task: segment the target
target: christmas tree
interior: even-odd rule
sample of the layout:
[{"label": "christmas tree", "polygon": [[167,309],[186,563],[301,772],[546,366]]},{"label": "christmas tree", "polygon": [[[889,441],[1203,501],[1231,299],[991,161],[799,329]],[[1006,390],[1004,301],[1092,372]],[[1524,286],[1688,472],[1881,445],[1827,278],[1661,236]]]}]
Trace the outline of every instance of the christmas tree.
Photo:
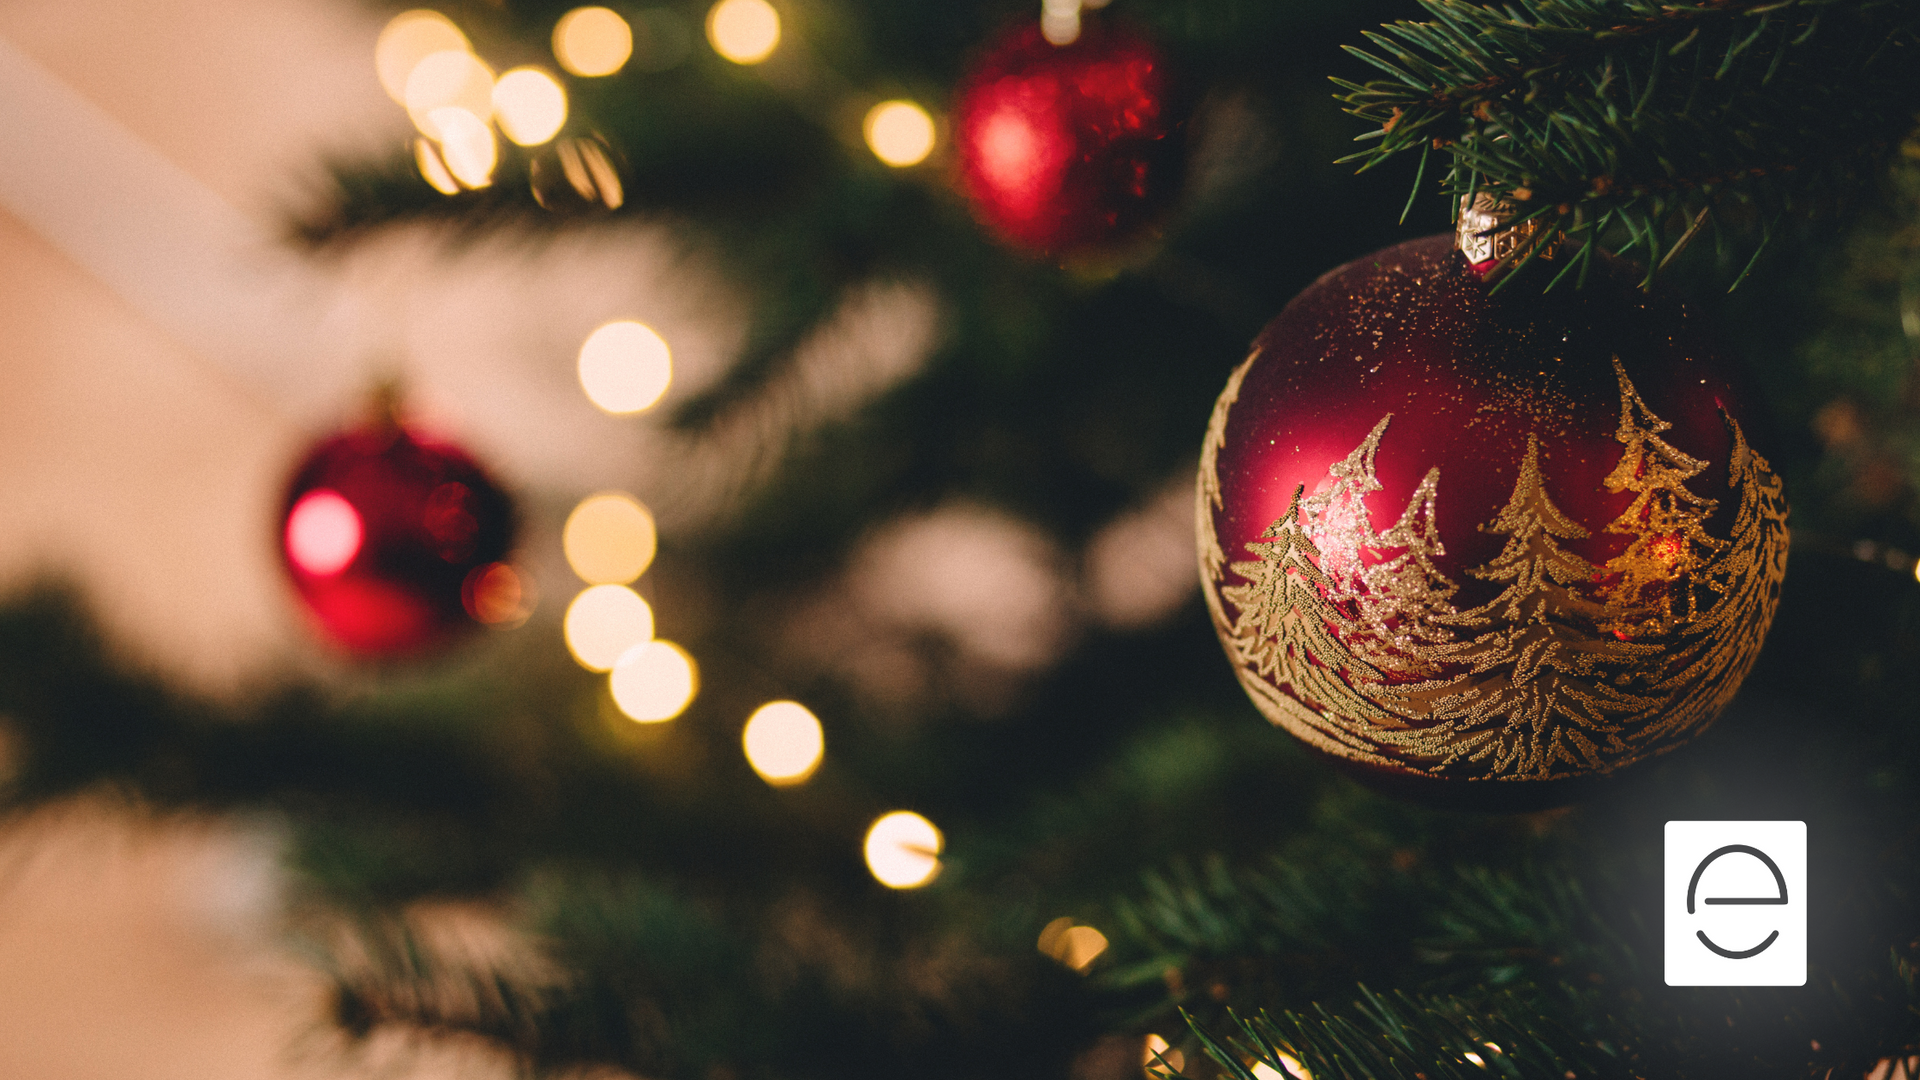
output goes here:
[{"label": "christmas tree", "polygon": [[[466,611],[503,628],[421,659],[291,669],[237,703],[204,699],[123,660],[59,582],[17,595],[0,615],[0,704],[17,808],[107,789],[148,806],[276,815],[300,889],[285,928],[331,981],[330,1023],[351,1039],[394,1030],[486,1040],[534,1074],[665,1077],[1260,1077],[1890,1077],[1920,1070],[1920,626],[1917,397],[1920,11],[1908,0],[1370,0],[903,3],[827,0],[577,8],[544,0],[479,0],[394,15],[396,81],[417,130],[382,158],[344,158],[288,220],[291,241],[319,260],[405,227],[442,227],[449,242],[665,230],[729,284],[738,344],[714,378],[661,400],[591,379],[592,356],[566,357],[607,412],[653,417],[658,551],[614,571],[578,554],[530,611],[486,562],[465,579]],[[1447,479],[1415,472],[1403,510],[1368,505],[1387,417],[1320,488],[1290,484],[1260,541],[1230,552],[1210,530],[1224,427],[1260,326],[1325,269],[1450,223],[1483,196],[1508,209],[1499,298],[1573,289],[1618,255],[1650,284],[1683,291],[1743,349],[1766,404],[1750,431],[1725,417],[1734,450],[1722,492],[1619,373],[1621,456],[1606,480],[1634,546],[1605,563],[1569,549],[1596,534],[1562,511],[1531,441],[1503,512],[1479,524],[1503,549],[1468,580],[1436,569]],[[1665,820],[1805,820],[1816,866],[1804,987],[1667,987],[1661,969],[1660,830]],[[1573,807],[1512,815],[1431,809],[1361,786],[1321,759],[1354,751],[1323,714],[1359,715],[1415,741],[1440,724],[1486,733],[1476,754],[1549,774],[1640,753],[1616,734],[1656,689],[1680,701],[1649,723],[1692,732],[1752,670],[1726,715],[1689,745],[1595,786]],[[1113,123],[1061,150],[1036,120],[1066,82],[1027,70],[991,101],[957,100],[981,57],[1017,38],[1027,50],[1113,47],[1114,64],[1164,55],[1164,113],[1101,91]],[[639,581],[658,637],[692,660],[679,698],[643,723],[620,687],[632,640],[601,663],[564,625],[571,593]],[[564,547],[572,492],[523,491],[523,550]],[[436,919],[451,899],[485,912],[512,945],[490,954],[451,946]],[[750,716],[814,719],[804,761],[753,758]],[[959,139],[1037,156],[957,182]],[[1073,233],[1004,232],[994,183],[1018,193],[1023,223],[1073,215]],[[1763,655],[1711,632],[1779,612]],[[1199,564],[1233,606],[1194,596],[1191,507],[1200,505]],[[1033,203],[1035,176],[1058,174],[1075,206]],[[1776,557],[1794,500],[1793,575]],[[1319,709],[1277,694],[1254,674],[1274,675]],[[1496,611],[1521,628],[1471,636]]]}]

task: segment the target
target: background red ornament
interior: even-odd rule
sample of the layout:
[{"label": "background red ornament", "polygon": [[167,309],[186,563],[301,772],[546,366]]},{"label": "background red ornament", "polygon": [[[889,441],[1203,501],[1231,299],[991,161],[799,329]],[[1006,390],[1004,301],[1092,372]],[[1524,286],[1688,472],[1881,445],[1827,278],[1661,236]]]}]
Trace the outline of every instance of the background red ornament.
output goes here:
[{"label": "background red ornament", "polygon": [[1463,802],[1557,801],[1579,782],[1669,750],[1710,723],[1750,667],[1776,603],[1787,541],[1778,481],[1746,441],[1756,419],[1736,385],[1734,361],[1693,312],[1669,294],[1641,292],[1636,269],[1611,260],[1596,264],[1585,287],[1541,294],[1538,281],[1517,281],[1497,295],[1442,236],[1400,244],[1332,271],[1295,299],[1267,328],[1221,398],[1203,455],[1199,509],[1203,576],[1209,604],[1240,679],[1268,717],[1369,778],[1405,790]]},{"label": "background red ornament", "polygon": [[371,656],[412,654],[437,646],[480,621],[498,621],[502,589],[515,588],[514,575],[501,564],[513,544],[516,517],[510,499],[465,451],[384,418],[321,440],[296,469],[283,504],[280,533],[282,558],[294,585],[322,634],[348,651]]},{"label": "background red ornament", "polygon": [[1042,253],[1069,254],[1102,248],[1131,238],[1155,220],[1173,196],[1180,167],[1180,127],[1165,58],[1151,41],[1124,26],[1088,19],[1076,41],[1060,47],[1046,41],[1037,22],[1013,30],[990,44],[959,85],[953,114],[960,185],[979,220],[1009,245]]}]

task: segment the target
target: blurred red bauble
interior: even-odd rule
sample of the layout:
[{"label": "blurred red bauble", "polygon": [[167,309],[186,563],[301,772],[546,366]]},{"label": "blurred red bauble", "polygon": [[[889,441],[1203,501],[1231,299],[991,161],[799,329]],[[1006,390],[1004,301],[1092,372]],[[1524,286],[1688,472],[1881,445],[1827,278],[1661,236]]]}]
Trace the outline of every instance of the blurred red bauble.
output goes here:
[{"label": "blurred red bauble", "polygon": [[1220,397],[1203,448],[1197,504],[1201,569],[1208,605],[1239,680],[1267,718],[1377,785],[1437,802],[1511,808],[1567,801],[1605,775],[1678,746],[1713,722],[1751,667],[1778,602],[1788,543],[1781,483],[1747,441],[1756,417],[1737,390],[1733,360],[1679,300],[1638,290],[1638,271],[1613,259],[1597,261],[1584,288],[1541,293],[1539,281],[1517,281],[1497,295],[1443,236],[1394,246],[1325,275],[1269,324]]},{"label": "blurred red bauble", "polygon": [[960,185],[980,221],[1008,244],[1039,253],[1059,255],[1083,253],[1124,242],[1152,223],[1172,199],[1180,166],[1180,123],[1174,113],[1167,67],[1158,49],[1147,39],[1118,25],[1089,20],[1076,40],[1064,47],[1048,43],[1037,23],[1014,30],[991,44],[958,86],[953,120]]},{"label": "blurred red bauble", "polygon": [[384,419],[325,438],[310,452],[292,477],[281,513],[280,549],[291,579],[323,635],[348,651],[367,656],[400,656],[432,649],[482,621],[496,622],[518,596],[503,605],[501,593],[518,587],[513,572],[501,562],[512,546],[516,519],[511,501],[465,451]]}]

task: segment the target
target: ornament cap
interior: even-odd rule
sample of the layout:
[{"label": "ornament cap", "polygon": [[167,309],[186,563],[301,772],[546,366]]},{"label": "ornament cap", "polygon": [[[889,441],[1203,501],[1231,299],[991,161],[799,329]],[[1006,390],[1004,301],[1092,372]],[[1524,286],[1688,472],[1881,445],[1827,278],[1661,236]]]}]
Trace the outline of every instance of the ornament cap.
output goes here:
[{"label": "ornament cap", "polygon": [[[1484,276],[1501,265],[1524,253],[1547,226],[1539,219],[1515,222],[1521,215],[1517,204],[1487,191],[1461,196],[1454,245],[1463,255],[1472,269]],[[1540,258],[1553,259],[1555,245],[1549,242],[1540,251]]]}]

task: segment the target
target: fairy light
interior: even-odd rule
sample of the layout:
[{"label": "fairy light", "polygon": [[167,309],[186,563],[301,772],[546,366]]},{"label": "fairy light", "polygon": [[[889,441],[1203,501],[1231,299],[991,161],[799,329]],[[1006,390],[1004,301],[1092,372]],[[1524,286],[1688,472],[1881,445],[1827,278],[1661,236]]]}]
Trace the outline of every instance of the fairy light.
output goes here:
[{"label": "fairy light", "polygon": [[464,188],[476,189],[489,186],[498,158],[498,147],[491,127],[472,112],[457,106],[443,106],[432,111],[429,120],[441,133],[439,143],[441,155],[449,172]]},{"label": "fairy light", "polygon": [[1094,927],[1074,924],[1072,918],[1062,917],[1051,922],[1043,929],[1037,943],[1039,950],[1075,972],[1085,972],[1108,947],[1108,938]]},{"label": "fairy light", "polygon": [[775,786],[791,786],[805,782],[814,772],[823,757],[824,741],[822,728],[816,716],[803,705],[792,701],[775,701],[763,705],[751,715],[742,732],[743,748],[750,765],[768,784]]},{"label": "fairy light", "polygon": [[639,577],[649,566],[657,550],[657,531],[653,517],[644,505],[626,494],[614,492],[592,496],[579,503],[568,517],[562,532],[563,549],[570,567],[583,580],[591,584],[627,584]]},{"label": "fairy light", "polygon": [[552,46],[556,60],[568,73],[583,77],[603,77],[619,71],[633,54],[632,28],[619,14],[605,7],[589,6],[571,10],[557,22],[553,33]]},{"label": "fairy light", "polygon": [[430,54],[419,61],[407,77],[403,99],[410,117],[422,134],[443,143],[447,140],[436,119],[446,117],[440,110],[452,108],[467,112],[484,127],[492,118],[493,71],[477,57],[463,50],[444,50]]},{"label": "fairy light", "polygon": [[706,26],[708,39],[715,51],[724,58],[737,64],[752,65],[766,60],[777,48],[781,35],[780,18],[775,9],[765,0],[721,0],[710,9]]},{"label": "fairy light", "polygon": [[609,684],[614,703],[626,717],[641,723],[655,723],[674,719],[691,703],[698,690],[697,669],[691,657],[675,643],[657,639],[629,648],[614,664]]},{"label": "fairy light", "polygon": [[587,396],[599,408],[614,415],[642,411],[656,403],[670,386],[672,372],[670,348],[657,332],[640,322],[625,320],[606,323],[594,331],[582,345],[578,359],[578,377]]},{"label": "fairy light", "polygon": [[867,113],[863,127],[865,139],[872,152],[884,163],[897,168],[907,167],[920,163],[930,154],[935,142],[935,126],[931,117],[922,107],[910,101],[895,100],[879,103]]},{"label": "fairy light", "polygon": [[1066,46],[1077,40],[1081,31],[1081,18],[1082,0],[1044,0],[1041,19],[1042,34],[1048,42],[1056,46]]},{"label": "fairy light", "polygon": [[503,133],[516,144],[529,147],[541,145],[551,140],[564,124],[568,114],[568,104],[564,88],[547,72],[537,67],[523,66],[504,72],[494,85],[491,100],[496,119]]},{"label": "fairy light", "polygon": [[563,636],[576,661],[589,670],[599,672],[611,670],[628,650],[653,638],[654,620],[650,604],[624,585],[602,584],[584,590],[571,602],[563,619]]},{"label": "fairy light", "polygon": [[1185,1062],[1184,1055],[1181,1051],[1171,1048],[1167,1040],[1157,1034],[1149,1034],[1144,1041],[1143,1054],[1143,1071],[1150,1080],[1160,1080],[1167,1070],[1177,1072],[1183,1069]]},{"label": "fairy light", "polygon": [[1285,1071],[1284,1073],[1263,1062],[1255,1062],[1250,1070],[1258,1080],[1313,1080],[1312,1075],[1298,1059],[1284,1052],[1275,1051],[1277,1057]]},{"label": "fairy light", "polygon": [[375,65],[378,78],[385,92],[398,103],[406,104],[406,89],[409,77],[421,60],[432,54],[445,51],[468,52],[471,48],[469,41],[452,21],[437,11],[418,9],[400,13],[388,22],[377,40],[375,51]]},{"label": "fairy light", "polygon": [[447,167],[436,144],[432,140],[422,137],[415,140],[415,158],[422,177],[435,189],[448,196],[459,194],[462,189]]},{"label": "fairy light", "polygon": [[943,838],[939,830],[925,817],[909,811],[894,811],[876,819],[867,833],[864,845],[865,861],[874,877],[889,888],[908,889],[920,887],[934,879],[941,867],[939,856],[943,849]]}]

